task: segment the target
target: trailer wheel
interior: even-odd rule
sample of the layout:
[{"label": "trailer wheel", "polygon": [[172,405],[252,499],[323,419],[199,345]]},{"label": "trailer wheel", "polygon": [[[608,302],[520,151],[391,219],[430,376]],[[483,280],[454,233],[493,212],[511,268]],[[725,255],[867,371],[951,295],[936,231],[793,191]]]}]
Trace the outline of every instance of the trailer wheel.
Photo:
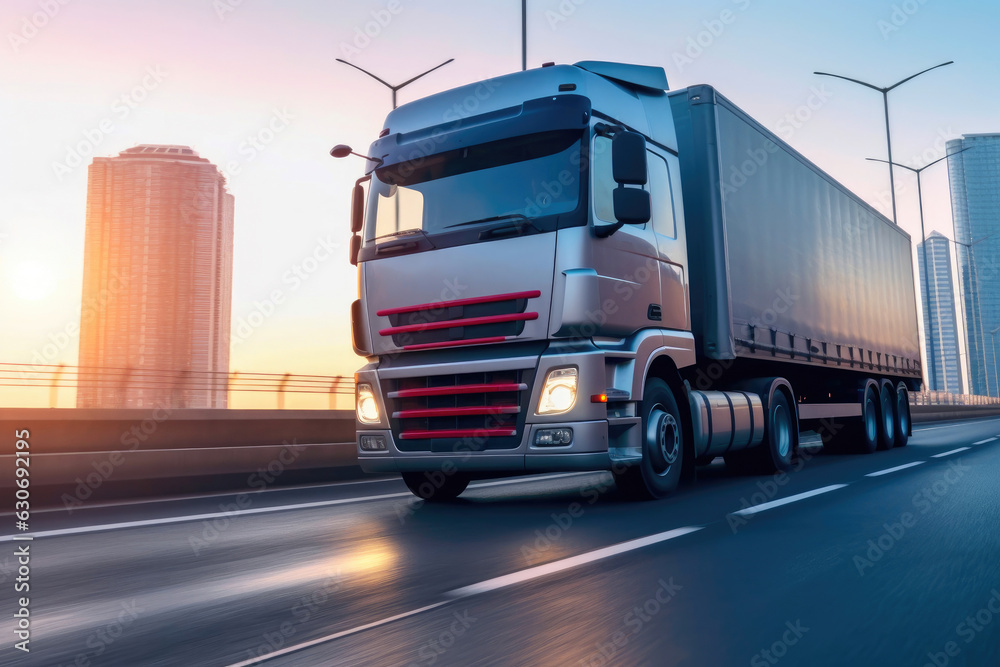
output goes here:
[{"label": "trailer wheel", "polygon": [[902,447],[907,445],[911,427],[911,421],[908,396],[908,392],[904,384],[900,383],[896,389],[896,407],[895,411],[896,421],[896,434],[895,447]]},{"label": "trailer wheel", "polygon": [[680,480],[684,449],[684,438],[680,410],[669,386],[660,378],[650,378],[646,384],[640,408],[642,433],[643,437],[641,462],[614,474],[617,486],[627,497],[638,500],[650,500],[664,497],[675,490]]},{"label": "trailer wheel", "polygon": [[776,390],[773,395],[768,406],[768,410],[765,421],[766,433],[766,442],[751,452],[758,453],[762,473],[769,473],[777,471],[785,471],[791,468],[793,454],[797,446],[797,432],[795,428],[795,418],[784,391]]},{"label": "trailer wheel", "polygon": [[862,415],[860,420],[854,420],[853,439],[856,451],[863,454],[870,454],[875,452],[878,447],[879,437],[879,400],[873,387],[869,385],[866,389],[862,403]]},{"label": "trailer wheel", "polygon": [[879,423],[877,449],[882,450],[888,450],[893,448],[895,444],[897,428],[896,405],[897,399],[890,383],[884,382],[880,384],[879,395],[878,419]]},{"label": "trailer wheel", "polygon": [[472,479],[468,473],[455,472],[449,476],[439,472],[432,473],[418,472],[402,472],[402,478],[408,489],[415,495],[428,502],[441,502],[453,500],[463,493]]}]

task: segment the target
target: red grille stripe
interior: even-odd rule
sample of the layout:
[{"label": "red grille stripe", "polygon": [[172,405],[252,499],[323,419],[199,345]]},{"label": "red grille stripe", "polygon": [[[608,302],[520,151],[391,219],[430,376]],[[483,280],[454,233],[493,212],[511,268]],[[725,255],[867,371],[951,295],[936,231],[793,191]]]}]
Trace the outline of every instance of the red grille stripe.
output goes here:
[{"label": "red grille stripe", "polygon": [[516,405],[498,405],[494,406],[474,406],[443,408],[411,409],[394,412],[392,417],[397,419],[418,418],[425,418],[447,416],[515,414],[520,413],[520,407]]},{"label": "red grille stripe", "polygon": [[487,384],[456,385],[436,387],[405,389],[388,393],[388,398],[405,398],[414,397],[480,393],[507,392],[521,391],[527,389],[527,385],[523,383],[491,383]]},{"label": "red grille stripe", "polygon": [[403,350],[417,350],[450,347],[465,345],[481,344],[503,342],[508,338],[501,336],[491,337],[479,338],[451,341],[442,341],[431,343],[404,345]]},{"label": "red grille stripe", "polygon": [[516,429],[497,428],[493,429],[459,429],[430,431],[426,430],[410,431],[403,431],[400,435],[400,439],[425,439],[440,438],[491,437],[506,437],[516,435]]},{"label": "red grille stripe", "polygon": [[383,336],[432,330],[492,324],[526,320],[534,320],[538,318],[538,313],[534,312],[496,315],[462,319],[423,323],[419,323],[382,329],[379,333]]},{"label": "red grille stripe", "polygon": [[430,310],[503,301],[537,298],[542,294],[539,290],[529,291],[461,299],[379,310],[376,314],[382,316]]}]

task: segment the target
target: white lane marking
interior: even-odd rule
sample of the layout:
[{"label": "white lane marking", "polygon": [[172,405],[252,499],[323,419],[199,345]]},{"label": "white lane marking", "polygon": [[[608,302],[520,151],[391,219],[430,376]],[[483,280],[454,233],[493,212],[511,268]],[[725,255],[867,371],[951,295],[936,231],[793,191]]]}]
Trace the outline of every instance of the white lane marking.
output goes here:
[{"label": "white lane marking", "polygon": [[[129,528],[171,524],[245,515],[270,513],[282,511],[330,506],[353,503],[363,501],[412,496],[409,492],[403,492],[366,497],[342,499],[269,507],[245,509],[226,512],[220,512],[145,520],[96,525],[36,532],[31,533],[35,538],[83,534]],[[0,542],[10,541],[13,536],[9,535],[0,536]]]},{"label": "white lane marking", "polygon": [[477,595],[538,578],[662,542],[694,532],[702,530],[705,526],[688,526],[629,541],[499,577],[451,591],[445,594],[447,599],[439,602],[347,630],[322,637],[282,649],[251,659],[229,665],[227,667],[249,667],[266,661],[380,626],[452,603],[460,599]]},{"label": "white lane marking", "polygon": [[940,458],[971,449],[968,447],[962,447],[960,448],[941,453],[933,455],[932,454],[932,458]]},{"label": "white lane marking", "polygon": [[[409,492],[401,492],[388,494],[284,505],[172,517],[106,524],[36,532],[30,533],[34,537],[49,537],[82,534],[130,528],[171,524],[245,515],[257,514],[349,504],[393,498],[408,497],[417,498]],[[473,489],[485,486],[496,486],[548,480],[583,474],[593,474],[589,473],[565,473],[533,477],[522,477],[469,486]],[[14,535],[0,535],[0,542],[12,541]]]},{"label": "white lane marking", "polygon": [[446,600],[429,605],[347,630],[275,651],[250,659],[229,665],[227,667],[246,667],[259,664],[263,662],[324,643],[380,626],[449,604],[451,600]]},{"label": "white lane marking", "polygon": [[846,484],[835,484],[787,497],[764,503],[736,511],[730,514],[734,515],[746,516],[802,500],[849,486]]},{"label": "white lane marking", "polygon": [[987,439],[972,443],[974,445],[980,445],[995,441],[999,438],[995,437],[992,437]]},{"label": "white lane marking", "polygon": [[873,472],[865,475],[867,477],[875,477],[884,475],[923,464],[926,461],[916,461],[909,463],[891,468]]},{"label": "white lane marking", "polygon": [[701,530],[705,526],[688,526],[636,539],[527,569],[453,590],[446,594],[450,599],[458,599],[472,596],[514,585],[604,559],[672,539]]}]

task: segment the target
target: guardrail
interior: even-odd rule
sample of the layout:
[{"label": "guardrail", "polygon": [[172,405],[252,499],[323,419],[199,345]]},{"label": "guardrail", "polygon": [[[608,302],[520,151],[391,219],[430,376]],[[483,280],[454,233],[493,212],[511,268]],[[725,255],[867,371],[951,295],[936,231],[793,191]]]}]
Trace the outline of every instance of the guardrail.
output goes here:
[{"label": "guardrail", "polygon": [[354,381],[352,376],[336,376],[234,371],[224,372],[161,369],[132,367],[103,367],[43,364],[0,363],[0,387],[18,387],[48,390],[48,403],[50,408],[58,407],[59,389],[101,391],[103,408],[130,408],[133,401],[130,397],[140,390],[156,392],[163,400],[153,404],[181,406],[186,394],[205,394],[211,392],[226,392],[231,403],[233,394],[274,394],[278,410],[284,408],[287,394],[318,394],[328,397],[330,410],[335,409],[338,396],[348,397],[354,394]]},{"label": "guardrail", "polygon": [[[129,487],[132,494],[143,492],[172,493],[209,489],[256,490],[300,480],[321,481],[361,477],[356,455],[353,411],[296,410],[118,409],[26,409],[0,408],[0,490],[13,487],[14,432],[27,428],[31,433],[31,487],[48,487],[54,491],[49,501],[72,505],[115,495],[119,487]],[[919,422],[1000,416],[1000,405],[915,405],[911,406],[913,422]]]}]

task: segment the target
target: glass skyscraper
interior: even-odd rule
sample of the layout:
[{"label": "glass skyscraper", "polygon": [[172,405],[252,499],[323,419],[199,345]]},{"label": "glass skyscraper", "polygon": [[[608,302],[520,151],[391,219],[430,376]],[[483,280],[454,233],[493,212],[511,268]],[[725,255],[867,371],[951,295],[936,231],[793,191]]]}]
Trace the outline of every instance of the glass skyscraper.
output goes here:
[{"label": "glass skyscraper", "polygon": [[994,336],[1000,335],[1000,226],[1000,133],[989,134],[969,134],[946,143],[946,152],[953,155],[948,161],[948,167],[959,272],[964,294],[968,356],[972,394],[999,396],[997,360],[994,351]]},{"label": "glass skyscraper", "polygon": [[[921,307],[924,313],[924,328],[928,351],[929,390],[963,393],[959,357],[957,323],[950,256],[950,240],[936,231],[930,234],[925,242],[917,245],[921,295]],[[930,278],[925,273],[925,265]]]},{"label": "glass skyscraper", "polygon": [[225,189],[225,179],[214,165],[186,146],[142,145],[122,151],[117,157],[96,157],[89,168],[80,346],[80,370],[77,406],[83,408],[223,408],[227,406],[231,309],[233,244],[233,197]]}]

